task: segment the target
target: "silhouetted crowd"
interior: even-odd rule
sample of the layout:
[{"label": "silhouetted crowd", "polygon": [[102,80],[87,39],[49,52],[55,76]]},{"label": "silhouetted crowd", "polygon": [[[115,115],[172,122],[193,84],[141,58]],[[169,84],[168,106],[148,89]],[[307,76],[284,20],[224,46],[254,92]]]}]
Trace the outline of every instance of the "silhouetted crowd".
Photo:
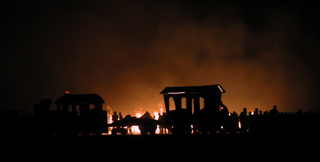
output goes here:
[{"label": "silhouetted crowd", "polygon": [[[318,130],[320,122],[320,113],[313,111],[303,112],[301,109],[296,112],[279,112],[275,105],[272,110],[268,111],[262,111],[257,108],[249,113],[245,107],[239,115],[235,112],[228,114],[228,117],[221,119],[222,123],[220,133],[239,133],[241,134],[250,133],[315,133],[319,132]],[[35,117],[29,114],[22,110],[0,110],[0,136],[22,136],[35,135],[36,129]]]},{"label": "silhouetted crowd", "polygon": [[318,130],[320,122],[320,112],[310,111],[303,113],[301,108],[296,112],[279,112],[274,105],[272,110],[263,112],[257,108],[252,112],[248,112],[245,107],[239,116],[236,112],[229,114],[230,117],[228,122],[225,123],[228,131],[232,133],[236,132],[241,133],[314,133],[319,132]]}]

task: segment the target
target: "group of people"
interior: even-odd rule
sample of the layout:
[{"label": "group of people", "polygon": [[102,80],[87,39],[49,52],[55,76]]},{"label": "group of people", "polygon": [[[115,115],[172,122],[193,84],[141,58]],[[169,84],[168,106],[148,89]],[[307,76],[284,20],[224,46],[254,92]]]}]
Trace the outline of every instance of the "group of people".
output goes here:
[{"label": "group of people", "polygon": [[256,110],[249,113],[245,107],[239,116],[236,112],[229,114],[229,121],[226,125],[226,128],[231,132],[248,133],[246,132],[253,133],[295,133],[312,132],[316,132],[319,124],[320,124],[320,112],[307,112],[303,113],[301,109],[296,112],[292,113],[286,112],[279,112],[274,105],[272,110],[263,112],[257,108],[254,109]]},{"label": "group of people", "polygon": [[[248,112],[247,108],[243,108],[243,111],[239,114],[234,111],[233,113],[223,113],[223,117],[220,118],[221,122],[221,128],[220,132],[237,133],[293,133],[314,132],[318,131],[317,129],[320,122],[320,112],[302,112],[301,109],[296,112],[279,112],[275,105],[271,110],[267,111],[262,111],[257,108],[253,111]],[[118,116],[115,111],[112,119],[113,122],[122,121],[123,117],[120,111]],[[162,120],[163,116],[159,116],[159,120]],[[197,132],[196,130],[192,132]]]},{"label": "group of people", "polygon": [[122,112],[119,112],[119,116],[118,116],[116,111],[114,111],[114,115],[112,115],[112,121],[113,123],[118,121],[122,121],[123,117],[121,113]]}]

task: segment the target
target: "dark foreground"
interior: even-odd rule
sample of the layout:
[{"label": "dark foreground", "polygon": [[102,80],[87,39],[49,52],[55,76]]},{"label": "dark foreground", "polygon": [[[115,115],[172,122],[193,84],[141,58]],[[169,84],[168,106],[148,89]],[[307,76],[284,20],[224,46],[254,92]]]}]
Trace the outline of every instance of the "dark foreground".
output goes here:
[{"label": "dark foreground", "polygon": [[290,158],[293,160],[297,157],[309,158],[311,159],[318,156],[319,136],[316,134],[232,134],[196,135],[156,135],[152,136],[148,135],[142,136],[141,135],[113,136],[109,135],[105,136],[83,136],[65,137],[61,136],[39,137],[2,137],[0,143],[1,143],[2,155],[6,156],[22,158],[24,160],[37,158],[41,160],[53,158],[57,160],[66,159],[74,160],[91,159],[102,159],[107,160],[115,157],[121,161],[130,161],[134,160],[151,161],[154,159],[176,159],[175,161],[186,161],[191,158],[195,159],[200,158],[206,159],[207,158],[216,159],[225,158],[229,160],[254,159],[260,158],[274,160],[280,157]]},{"label": "dark foreground", "polygon": [[314,144],[319,143],[320,139],[320,133],[294,133],[282,133],[264,134],[260,133],[254,134],[247,133],[245,134],[224,134],[202,135],[197,134],[183,135],[125,135],[127,136],[120,135],[114,136],[110,135],[100,136],[36,136],[14,137],[1,137],[0,141],[2,145],[9,145],[13,144],[17,146],[22,145],[26,146],[31,145],[39,146],[43,145],[44,146],[48,145],[53,146],[63,146],[68,145],[76,147],[82,147],[86,145],[97,146],[105,146],[109,148],[126,147],[135,147],[144,146],[148,147],[171,146],[189,146],[193,145],[202,146],[209,146],[213,144],[222,146],[229,145],[261,145],[268,146],[266,145],[285,144],[296,144],[294,145],[303,144]]}]

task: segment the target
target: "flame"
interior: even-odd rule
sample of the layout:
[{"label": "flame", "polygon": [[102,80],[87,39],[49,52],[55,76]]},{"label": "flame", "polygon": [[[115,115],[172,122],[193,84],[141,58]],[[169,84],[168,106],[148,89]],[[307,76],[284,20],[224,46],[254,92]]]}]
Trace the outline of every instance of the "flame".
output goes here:
[{"label": "flame", "polygon": [[156,130],[155,134],[160,134],[160,129],[158,124]]},{"label": "flame", "polygon": [[[162,117],[164,111],[163,106],[163,102],[161,102],[158,104],[159,112],[154,110],[154,118],[155,120],[159,120],[161,114]],[[138,125],[134,125],[132,126],[127,128],[128,132],[128,134],[137,135],[137,134],[141,134],[140,130]],[[157,125],[156,132],[154,133],[159,134],[161,132],[165,134],[169,134],[170,133],[168,129],[166,128],[162,128],[162,131],[160,131],[160,127],[161,126]],[[109,116],[108,123],[112,123],[112,110],[108,105],[107,107],[108,110],[107,110],[110,115]],[[135,112],[135,117],[138,118],[142,117],[143,114],[141,113],[142,109],[143,108],[139,108],[139,110]],[[198,130],[194,129],[194,125],[191,125],[191,132],[192,134],[198,132],[196,131]],[[238,120],[238,128],[241,129],[242,125],[240,120]],[[252,111],[250,112],[248,112],[252,115],[254,115],[254,112]],[[223,131],[224,127],[224,126],[220,126],[220,127]],[[109,130],[109,134],[111,134],[111,130]],[[229,116],[231,116],[231,113],[229,113]],[[223,110],[223,107],[222,108]]]},{"label": "flame", "polygon": [[159,113],[155,111],[154,114],[154,119],[157,120],[159,119]]},{"label": "flame", "polygon": [[[159,120],[159,116],[160,117],[158,112],[155,111],[154,114],[155,118],[153,119],[158,120]],[[160,127],[158,124],[156,130],[155,134],[160,134]],[[161,107],[160,109],[160,115],[164,114],[163,113],[163,109]]]},{"label": "flame", "polygon": [[139,127],[137,125],[133,125],[130,129],[131,129],[131,133],[129,129],[128,128],[129,133],[136,134],[140,134],[141,133]]},{"label": "flame", "polygon": [[140,118],[142,115],[142,113],[138,112],[137,112],[135,116],[138,118]]},{"label": "flame", "polygon": [[[110,124],[113,122],[112,117],[113,112],[112,108],[108,105],[106,108],[107,109],[107,113],[108,119],[107,123]],[[112,128],[113,127],[108,127],[108,134],[111,134]]]},{"label": "flame", "polygon": [[[131,134],[139,134],[141,133],[139,127],[137,125],[133,125],[132,127],[128,129],[128,133]],[[156,110],[153,114],[154,114],[154,119],[157,120],[159,119],[159,114]],[[142,113],[139,111],[137,111],[135,115],[138,119],[139,118],[142,116]],[[160,130],[159,125],[157,125],[156,134],[160,134]],[[161,108],[160,110],[161,114],[160,112],[161,115],[163,111]]]},{"label": "flame", "polygon": [[[133,135],[137,134],[141,134],[140,130],[138,125],[134,125],[132,126],[127,128],[128,132],[128,134],[133,134]],[[156,111],[154,111],[154,119],[157,120],[159,119],[160,115],[163,115],[163,110],[162,105],[164,104],[159,103],[158,105],[160,112],[160,113]],[[141,113],[142,109],[143,108],[139,108],[138,112],[136,109],[135,117],[138,118],[142,117],[143,114]],[[108,122],[111,123],[112,123],[112,110],[108,105],[107,109],[111,112],[110,113]],[[156,134],[160,134],[160,130],[159,125],[157,125]],[[109,134],[111,134],[111,130],[109,130]]]},{"label": "flame", "polygon": [[111,107],[109,106],[105,107],[107,108],[107,114],[109,114],[108,117],[109,117],[108,120],[109,118],[108,123],[111,124],[112,122],[112,115],[113,111]]},{"label": "flame", "polygon": [[[139,127],[137,125],[133,125],[133,126],[130,127],[132,128],[128,128],[128,133],[131,134],[140,134],[141,133]],[[135,115],[138,119],[139,118],[142,116],[142,113],[139,111],[137,111]]]},{"label": "flame", "polygon": [[163,109],[164,105],[163,101],[161,101],[158,103],[158,107],[160,111],[160,115],[163,115]]}]

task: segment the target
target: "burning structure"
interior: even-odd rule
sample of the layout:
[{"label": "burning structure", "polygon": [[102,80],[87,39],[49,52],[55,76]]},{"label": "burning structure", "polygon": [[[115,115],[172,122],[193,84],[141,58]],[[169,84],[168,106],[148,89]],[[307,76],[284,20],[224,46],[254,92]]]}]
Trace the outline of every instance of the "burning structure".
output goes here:
[{"label": "burning structure", "polygon": [[[159,94],[163,94],[164,98],[165,106],[166,110],[166,114],[164,114],[163,125],[165,127],[172,127],[172,133],[184,134],[185,133],[191,132],[191,126],[197,131],[204,133],[216,132],[223,127],[224,123],[223,124],[224,118],[227,118],[229,113],[227,108],[223,104],[221,100],[221,94],[226,92],[221,85],[208,85],[204,86],[197,86],[175,87],[167,87]],[[175,105],[175,110],[170,110],[170,106],[169,101],[172,97]],[[186,106],[184,109],[182,106],[182,101],[185,97]],[[202,98],[204,107],[200,109],[200,98]]]}]

